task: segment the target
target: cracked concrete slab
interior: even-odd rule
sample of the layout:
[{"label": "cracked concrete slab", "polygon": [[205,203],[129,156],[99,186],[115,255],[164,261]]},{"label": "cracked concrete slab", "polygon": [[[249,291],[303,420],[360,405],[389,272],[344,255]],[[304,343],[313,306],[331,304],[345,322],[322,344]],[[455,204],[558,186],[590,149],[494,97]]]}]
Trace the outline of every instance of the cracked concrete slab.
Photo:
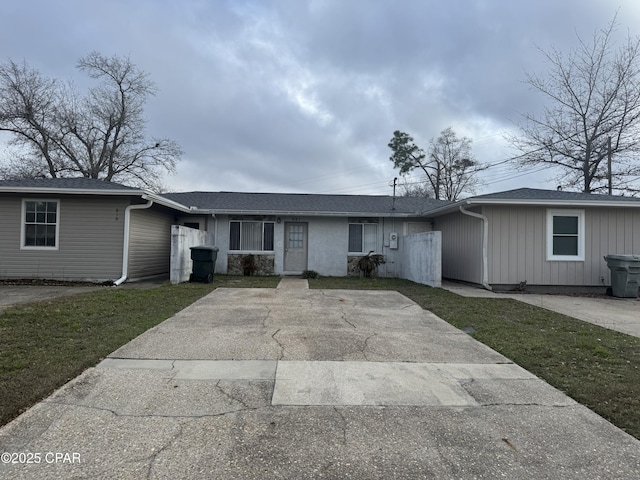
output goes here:
[{"label": "cracked concrete slab", "polygon": [[502,478],[635,479],[640,468],[640,442],[513,363],[395,292],[375,291],[310,290],[298,279],[287,279],[279,289],[218,289],[121,348],[1,429],[0,452],[66,452],[79,454],[80,463],[1,463],[0,478],[25,479],[94,478],[100,479],[223,478],[227,479],[324,478],[380,479],[447,478]]}]

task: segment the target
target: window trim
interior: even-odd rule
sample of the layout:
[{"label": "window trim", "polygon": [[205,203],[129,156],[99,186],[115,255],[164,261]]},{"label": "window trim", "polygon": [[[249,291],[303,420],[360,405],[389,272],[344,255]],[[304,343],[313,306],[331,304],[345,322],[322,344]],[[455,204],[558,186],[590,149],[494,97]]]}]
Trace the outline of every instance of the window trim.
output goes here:
[{"label": "window trim", "polygon": [[[267,220],[252,220],[248,219],[244,220],[234,219],[229,221],[229,252],[239,253],[246,252],[267,252],[271,253],[275,252],[275,221]],[[240,248],[241,249],[231,249],[231,223],[240,223],[238,242],[239,240],[239,246],[242,247],[242,223],[261,223],[261,249],[252,249],[248,250]],[[265,224],[273,224],[272,231],[273,236],[272,240],[273,248],[270,250],[264,250],[265,238]]]},{"label": "window trim", "polygon": [[[52,251],[59,250],[60,215],[60,199],[36,198],[22,198],[20,238],[20,250],[29,250]],[[55,203],[56,205],[55,241],[55,246],[48,246],[26,245],[26,206],[26,202],[38,202]]]},{"label": "window trim", "polygon": [[[379,242],[379,231],[377,222],[349,222],[348,225],[347,239],[348,247],[348,255],[366,255],[370,252],[365,250],[365,225],[375,225],[375,229],[376,247]],[[351,243],[350,233],[350,229],[351,225],[360,225],[362,228],[362,236],[361,251],[350,251],[349,247]],[[373,251],[377,251],[377,247],[376,249]]]},{"label": "window trim", "polygon": [[[585,261],[585,211],[577,209],[548,209],[547,212],[547,261]],[[557,216],[577,217],[578,221],[577,243],[578,251],[577,255],[553,255],[553,248],[554,233],[553,228],[553,218]]]}]

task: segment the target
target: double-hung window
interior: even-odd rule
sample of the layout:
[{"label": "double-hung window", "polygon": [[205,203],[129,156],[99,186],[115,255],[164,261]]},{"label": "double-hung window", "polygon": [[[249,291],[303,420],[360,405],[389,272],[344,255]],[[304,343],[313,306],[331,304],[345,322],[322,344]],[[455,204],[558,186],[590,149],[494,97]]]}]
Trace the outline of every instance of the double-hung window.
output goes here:
[{"label": "double-hung window", "polygon": [[584,210],[550,210],[547,211],[547,260],[554,261],[584,261],[585,241]]},{"label": "double-hung window", "polygon": [[377,235],[378,229],[378,225],[375,223],[350,223],[349,228],[348,251],[351,253],[368,253],[371,251],[376,251],[378,247]]},{"label": "double-hung window", "polygon": [[23,200],[22,210],[21,249],[57,249],[59,237],[59,200],[29,200]]},{"label": "double-hung window", "polygon": [[274,222],[260,221],[231,220],[230,225],[229,250],[236,251],[274,251]]}]

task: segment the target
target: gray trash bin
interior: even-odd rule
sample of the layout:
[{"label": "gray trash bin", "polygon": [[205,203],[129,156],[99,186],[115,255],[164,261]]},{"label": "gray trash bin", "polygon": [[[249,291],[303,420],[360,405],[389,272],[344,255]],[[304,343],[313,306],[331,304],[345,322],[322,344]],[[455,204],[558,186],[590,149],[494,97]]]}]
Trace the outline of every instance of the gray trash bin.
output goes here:
[{"label": "gray trash bin", "polygon": [[204,245],[200,246],[191,247],[191,258],[193,261],[193,270],[189,280],[192,282],[196,281],[210,283],[213,281],[213,276],[215,269],[215,264],[217,257],[218,248],[215,246],[209,246]]},{"label": "gray trash bin", "polygon": [[632,255],[610,254],[604,257],[611,272],[611,286],[613,296],[631,298],[637,298],[640,286],[640,255]]}]

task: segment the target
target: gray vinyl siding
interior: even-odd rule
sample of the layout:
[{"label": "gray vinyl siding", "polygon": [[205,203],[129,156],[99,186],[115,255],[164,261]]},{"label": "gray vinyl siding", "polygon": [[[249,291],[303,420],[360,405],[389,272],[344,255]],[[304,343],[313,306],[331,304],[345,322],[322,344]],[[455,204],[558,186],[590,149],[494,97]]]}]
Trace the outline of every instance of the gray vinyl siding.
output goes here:
[{"label": "gray vinyl siding", "polygon": [[481,219],[458,213],[441,216],[434,219],[433,230],[442,232],[442,278],[458,280],[480,284],[482,281],[482,244],[483,228]]},{"label": "gray vinyl siding", "polygon": [[[85,280],[96,281],[115,280],[121,275],[122,251],[124,228],[124,211],[129,202],[129,198],[97,198],[88,196],[32,195],[18,196],[2,195],[0,199],[0,278],[41,278],[65,280]],[[57,250],[33,250],[21,249],[20,243],[22,204],[23,198],[36,199],[59,200],[59,241]]]},{"label": "gray vinyl siding", "polygon": [[167,211],[153,207],[148,209],[131,211],[128,276],[130,280],[160,275],[169,274],[170,270],[171,244],[171,225],[175,223],[174,215]]},{"label": "gray vinyl siding", "polygon": [[511,207],[485,206],[482,211],[489,219],[489,284],[513,285],[525,280],[530,285],[597,286],[610,283],[610,272],[603,257],[609,253],[634,254],[640,253],[640,209],[620,208],[573,208],[585,211],[585,261],[548,261],[546,249],[546,221],[547,209],[543,207]]}]

